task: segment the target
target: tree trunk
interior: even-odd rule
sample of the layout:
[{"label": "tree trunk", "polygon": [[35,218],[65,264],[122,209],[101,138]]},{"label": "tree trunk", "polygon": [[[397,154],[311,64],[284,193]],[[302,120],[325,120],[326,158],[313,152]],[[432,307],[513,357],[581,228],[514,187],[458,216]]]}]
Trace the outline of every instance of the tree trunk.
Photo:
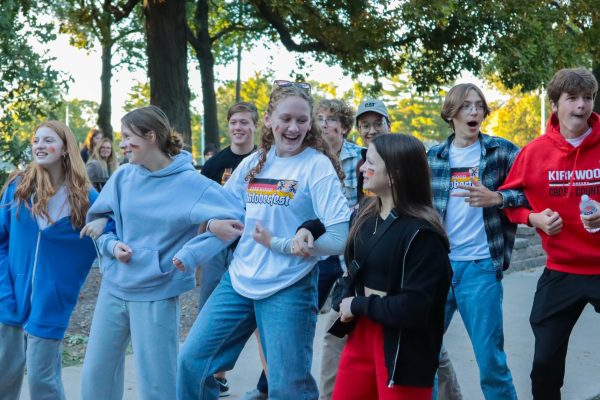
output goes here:
[{"label": "tree trunk", "polygon": [[195,47],[197,59],[200,67],[203,101],[204,117],[203,115],[205,143],[212,143],[219,144],[219,133],[217,113],[216,95],[214,85],[214,58],[212,52],[212,44],[208,29],[209,8],[207,0],[198,0],[197,6],[194,20],[198,46]]},{"label": "tree trunk", "polygon": [[102,55],[101,59],[102,61],[101,84],[101,102],[98,111],[98,127],[103,131],[105,136],[112,138],[111,111],[111,90],[112,68],[112,39],[108,39],[106,42],[102,43]]},{"label": "tree trunk", "polygon": [[[594,63],[593,72],[594,76],[595,76],[597,81],[600,83],[600,62],[596,62],[598,63]],[[597,92],[595,99],[594,108],[595,113],[600,113],[600,97]]]},{"label": "tree trunk", "polygon": [[150,103],[159,107],[166,113],[172,125],[176,131],[182,134],[187,149],[191,150],[190,92],[188,84],[186,23],[185,0],[148,0],[145,7],[145,27],[147,39],[148,71],[150,82]]}]

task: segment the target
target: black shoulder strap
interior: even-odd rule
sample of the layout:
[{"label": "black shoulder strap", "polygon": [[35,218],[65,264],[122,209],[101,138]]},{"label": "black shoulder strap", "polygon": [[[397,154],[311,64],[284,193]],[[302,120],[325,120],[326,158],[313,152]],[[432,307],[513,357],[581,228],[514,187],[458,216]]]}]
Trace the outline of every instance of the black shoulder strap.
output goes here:
[{"label": "black shoulder strap", "polygon": [[[356,274],[362,265],[364,260],[366,259],[374,247],[376,243],[380,240],[383,235],[393,224],[398,218],[398,217],[394,210],[392,210],[381,226],[379,228],[368,240],[365,245],[366,250],[360,259],[358,259],[355,257],[348,269],[348,274],[354,279]],[[354,253],[356,257],[356,249]]]}]

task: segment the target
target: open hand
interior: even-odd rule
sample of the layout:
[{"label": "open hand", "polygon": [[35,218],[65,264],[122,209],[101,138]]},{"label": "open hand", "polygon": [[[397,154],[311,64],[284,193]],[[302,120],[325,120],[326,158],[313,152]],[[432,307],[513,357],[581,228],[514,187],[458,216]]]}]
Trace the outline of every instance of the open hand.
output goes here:
[{"label": "open hand", "polygon": [[94,240],[96,240],[103,232],[105,228],[108,218],[99,218],[95,220],[88,223],[81,229],[80,234],[80,238],[83,238],[84,236],[88,236]]},{"label": "open hand", "polygon": [[238,238],[242,235],[244,229],[244,225],[241,221],[237,220],[220,220],[216,219],[210,221],[209,227],[209,231],[219,238],[221,240],[227,242],[232,241]]},{"label": "open hand", "polygon": [[451,193],[451,197],[464,197],[466,202],[472,207],[486,207],[501,206],[503,201],[501,194],[490,190],[483,185],[478,180],[471,178],[472,185],[458,185],[457,188],[465,190],[466,192]]}]

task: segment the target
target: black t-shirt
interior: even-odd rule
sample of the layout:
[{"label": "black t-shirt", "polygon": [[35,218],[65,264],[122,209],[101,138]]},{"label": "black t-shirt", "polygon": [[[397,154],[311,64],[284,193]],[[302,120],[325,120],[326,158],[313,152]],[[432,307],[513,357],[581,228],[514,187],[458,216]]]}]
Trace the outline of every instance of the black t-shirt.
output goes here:
[{"label": "black t-shirt", "polygon": [[227,147],[219,152],[207,161],[201,169],[201,173],[205,176],[222,185],[224,185],[231,175],[233,171],[245,157],[255,151],[256,147],[249,153],[241,155],[238,155],[232,152],[230,146]]}]

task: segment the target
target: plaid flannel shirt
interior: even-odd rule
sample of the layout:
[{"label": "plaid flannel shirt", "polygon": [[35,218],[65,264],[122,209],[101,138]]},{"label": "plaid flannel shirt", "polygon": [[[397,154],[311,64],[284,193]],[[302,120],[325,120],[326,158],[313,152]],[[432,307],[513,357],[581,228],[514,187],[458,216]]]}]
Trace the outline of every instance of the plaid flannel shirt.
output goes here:
[{"label": "plaid flannel shirt", "polygon": [[[489,207],[483,208],[483,219],[490,252],[496,271],[496,279],[502,279],[503,271],[509,267],[511,255],[514,244],[517,225],[510,223],[500,208],[506,207],[527,206],[527,201],[522,191],[518,190],[501,190],[503,201],[502,207]],[[479,171],[479,180],[484,186],[493,191],[497,191],[506,178],[519,150],[514,144],[504,139],[480,133],[481,153]],[[428,157],[431,174],[433,205],[444,220],[448,203],[451,176],[451,171],[449,157],[449,148],[455,136],[453,133],[445,142],[431,148],[428,153]]]},{"label": "plaid flannel shirt", "polygon": [[348,201],[349,207],[354,207],[358,200],[357,185],[358,187],[357,167],[356,169],[358,163],[362,158],[361,152],[363,148],[355,144],[344,139],[340,152],[339,159],[343,171],[345,175],[343,187],[344,194]]}]

